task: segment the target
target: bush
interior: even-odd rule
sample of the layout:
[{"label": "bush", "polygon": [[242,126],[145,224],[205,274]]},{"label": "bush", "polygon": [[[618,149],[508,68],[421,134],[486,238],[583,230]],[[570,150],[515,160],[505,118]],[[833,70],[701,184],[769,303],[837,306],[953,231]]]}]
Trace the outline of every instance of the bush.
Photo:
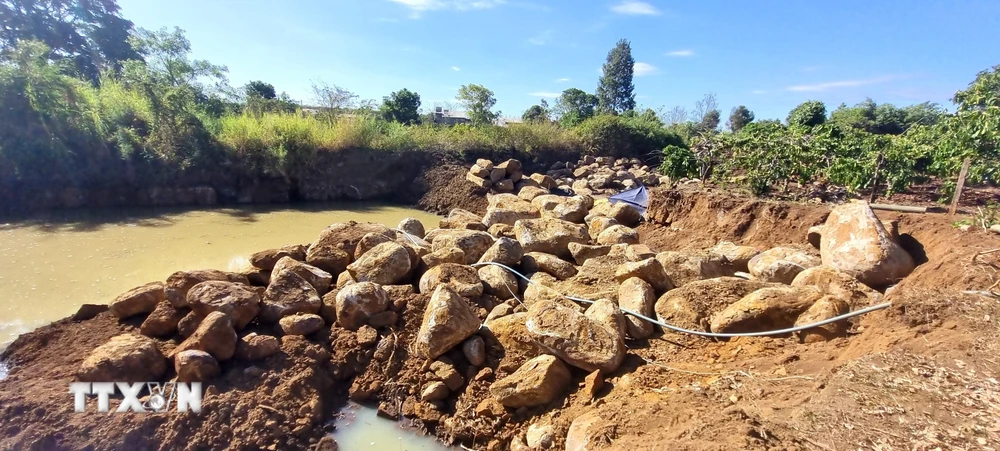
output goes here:
[{"label": "bush", "polygon": [[658,159],[660,150],[670,145],[683,146],[683,140],[677,135],[664,128],[661,123],[644,116],[626,117],[607,115],[599,115],[582,122],[576,129],[581,141],[584,152],[594,155],[600,155],[629,158],[647,158],[651,156]]},{"label": "bush", "polygon": [[698,171],[698,166],[696,158],[693,152],[689,148],[673,145],[669,145],[663,149],[663,160],[660,166],[660,173],[677,179],[696,175]]}]

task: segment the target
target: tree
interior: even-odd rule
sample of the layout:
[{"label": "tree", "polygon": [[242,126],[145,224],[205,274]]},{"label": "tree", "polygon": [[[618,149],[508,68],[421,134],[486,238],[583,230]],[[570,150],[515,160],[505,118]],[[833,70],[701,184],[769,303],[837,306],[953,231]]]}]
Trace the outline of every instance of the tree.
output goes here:
[{"label": "tree", "polygon": [[721,114],[718,109],[714,109],[709,111],[703,116],[701,121],[698,126],[699,130],[705,132],[711,132],[716,131],[720,123],[721,119]]},{"label": "tree", "polygon": [[496,102],[493,91],[476,84],[462,85],[458,91],[457,100],[464,105],[470,120],[476,125],[482,125],[491,124],[499,117],[500,113],[491,111]]},{"label": "tree", "polygon": [[548,108],[542,105],[533,105],[524,112],[522,116],[522,120],[527,123],[546,123],[550,121]]},{"label": "tree", "polygon": [[733,108],[730,115],[726,126],[733,132],[739,132],[744,127],[755,119],[755,114],[744,105],[740,105]]},{"label": "tree", "polygon": [[823,124],[826,120],[826,108],[824,102],[812,100],[804,102],[793,109],[789,114],[786,120],[789,126],[811,127]]},{"label": "tree", "polygon": [[248,97],[255,97],[260,99],[271,100],[276,99],[277,95],[274,86],[268,83],[259,80],[257,81],[252,81],[247,84],[245,88],[245,92]]},{"label": "tree", "polygon": [[41,41],[51,49],[50,57],[56,60],[66,60],[71,62],[77,74],[92,81],[96,81],[101,71],[107,69],[118,69],[123,61],[140,57],[127,40],[133,28],[133,23],[121,17],[120,9],[115,0],[0,0],[0,48],[8,50],[14,47],[18,41],[35,40]]},{"label": "tree", "polygon": [[322,81],[313,83],[312,88],[315,99],[324,110],[322,115],[331,121],[341,114],[350,109],[355,103],[359,96],[354,93],[335,85],[330,85],[325,82]]},{"label": "tree", "polygon": [[705,119],[708,114],[713,111],[718,110],[718,106],[715,94],[709,93],[703,97],[703,99],[696,102],[695,107],[692,113],[691,121],[694,122],[701,123],[705,122]]},{"label": "tree", "polygon": [[666,123],[669,125],[681,124],[687,122],[689,117],[689,114],[685,107],[681,106],[676,106],[666,114]]},{"label": "tree", "polygon": [[634,109],[636,104],[635,100],[633,80],[634,70],[634,60],[631,54],[630,42],[622,38],[608,54],[606,62],[603,67],[603,74],[600,79],[597,94],[600,111],[605,113],[618,114]]},{"label": "tree", "polygon": [[915,125],[921,125],[930,126],[939,123],[945,115],[945,111],[941,106],[936,103],[930,102],[924,102],[922,103],[908,106],[903,108],[906,117],[905,120],[908,128]]},{"label": "tree", "polygon": [[380,112],[383,118],[388,121],[398,122],[407,125],[416,124],[420,122],[419,109],[421,104],[420,95],[405,88],[392,93],[388,96],[383,98],[383,102],[380,108]]},{"label": "tree", "polygon": [[557,100],[555,107],[555,111],[558,115],[561,123],[565,126],[574,126],[587,119],[593,116],[598,105],[598,97],[576,88],[570,88],[565,90]]}]

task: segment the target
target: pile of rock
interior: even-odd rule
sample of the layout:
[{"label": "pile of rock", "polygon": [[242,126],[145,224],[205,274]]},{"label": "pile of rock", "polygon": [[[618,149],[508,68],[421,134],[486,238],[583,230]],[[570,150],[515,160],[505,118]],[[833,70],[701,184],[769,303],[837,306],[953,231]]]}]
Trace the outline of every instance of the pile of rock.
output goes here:
[{"label": "pile of rock", "polygon": [[[328,328],[354,332],[358,346],[374,346],[374,361],[385,362],[398,348],[427,363],[408,391],[383,391],[389,383],[355,384],[350,394],[358,399],[382,398],[382,407],[410,416],[439,415],[474,381],[488,384],[490,396],[476,407],[477,416],[500,417],[506,410],[558,404],[577,375],[588,374],[584,384],[597,395],[603,376],[618,371],[626,355],[626,339],[648,339],[657,331],[653,324],[622,313],[625,309],[683,327],[718,332],[761,331],[812,323],[872,304],[880,294],[864,284],[879,286],[894,282],[913,269],[913,261],[864,202],[837,207],[819,231],[821,255],[809,247],[785,246],[764,251],[725,242],[699,252],[655,252],[640,243],[635,228],[641,218],[636,210],[625,204],[595,203],[591,195],[556,196],[536,186],[523,186],[519,194],[490,194],[486,216],[456,209],[429,232],[417,220],[405,219],[395,231],[379,224],[339,223],[326,228],[313,243],[260,251],[249,258],[254,269],[239,273],[210,270],[176,272],[164,283],[156,282],[125,292],[111,303],[110,311],[121,318],[147,314],[139,332],[115,337],[86,358],[77,376],[83,380],[159,380],[172,364],[179,381],[209,380],[220,374],[220,363],[229,359],[256,360],[273,355],[286,335],[311,337]],[[845,324],[836,323],[802,332],[803,341],[825,340],[844,335]],[[562,297],[565,293],[595,300],[584,306]],[[415,294],[427,300],[415,314],[409,301]],[[553,433],[547,429],[526,440],[538,442]],[[524,272],[528,283],[495,263]],[[508,162],[489,169],[506,174],[513,166]],[[396,334],[399,328],[415,329],[415,334]],[[407,324],[406,316],[422,321]]]},{"label": "pile of rock", "polygon": [[651,168],[640,160],[636,158],[629,159],[619,158],[586,156],[575,162],[555,162],[546,174],[555,179],[561,187],[568,187],[574,194],[610,194],[626,189],[631,189],[640,185],[655,186],[662,184],[669,184],[669,177],[661,176],[655,168]]},{"label": "pile of rock", "polygon": [[521,163],[517,160],[511,159],[495,165],[490,160],[484,159],[478,159],[468,172],[466,178],[478,187],[487,190],[491,189],[497,192],[506,193],[514,192],[518,183],[522,180],[523,176]]}]

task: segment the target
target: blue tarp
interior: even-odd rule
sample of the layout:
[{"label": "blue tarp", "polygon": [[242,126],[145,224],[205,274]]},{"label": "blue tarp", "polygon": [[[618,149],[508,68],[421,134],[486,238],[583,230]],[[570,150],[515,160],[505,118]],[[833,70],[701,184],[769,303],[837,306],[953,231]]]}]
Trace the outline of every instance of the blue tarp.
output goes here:
[{"label": "blue tarp", "polygon": [[648,191],[643,185],[639,185],[637,188],[631,189],[609,197],[609,201],[612,203],[620,202],[626,202],[634,207],[644,216],[648,206]]}]

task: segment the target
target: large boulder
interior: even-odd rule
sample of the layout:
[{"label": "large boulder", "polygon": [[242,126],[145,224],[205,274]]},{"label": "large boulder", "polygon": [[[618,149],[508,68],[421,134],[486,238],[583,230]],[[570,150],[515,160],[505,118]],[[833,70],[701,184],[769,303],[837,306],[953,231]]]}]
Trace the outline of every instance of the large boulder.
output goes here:
[{"label": "large boulder", "polygon": [[449,248],[453,247],[461,249],[465,254],[465,263],[468,264],[476,263],[494,243],[495,239],[487,232],[472,230],[456,230],[440,234],[433,238],[432,249],[436,251],[442,248]]},{"label": "large boulder", "polygon": [[153,312],[149,314],[140,326],[140,334],[151,337],[167,337],[172,335],[177,332],[178,324],[185,314],[179,310],[174,308],[169,302],[164,300],[157,305]]},{"label": "large boulder", "polygon": [[278,261],[283,258],[288,257],[298,261],[305,261],[307,247],[302,245],[289,245],[279,248],[266,250],[254,253],[250,256],[249,261],[253,267],[263,270],[271,270]]},{"label": "large boulder", "polygon": [[317,293],[321,296],[330,290],[330,287],[333,281],[333,277],[331,273],[319,268],[293,259],[288,257],[285,257],[276,262],[272,271],[273,276],[284,271],[290,271],[294,272],[304,279],[316,289]]},{"label": "large boulder", "polygon": [[860,282],[850,274],[825,265],[821,265],[801,271],[790,284],[796,287],[813,287],[824,293],[836,296],[846,301],[851,308],[858,309],[867,307],[881,298],[882,294]]},{"label": "large boulder", "polygon": [[[457,229],[480,230],[485,230],[486,226],[482,222],[482,218],[476,214],[463,209],[454,209],[449,212],[448,217],[439,221],[439,227],[443,229]],[[430,242],[430,238],[425,237]]]},{"label": "large boulder", "polygon": [[109,309],[113,315],[121,319],[144,313],[149,313],[154,311],[160,302],[166,299],[163,282],[152,282],[147,284],[131,289],[117,296],[109,305]]},{"label": "large boulder", "polygon": [[311,245],[307,252],[306,263],[332,274],[339,274],[344,272],[353,259],[352,254],[348,254],[343,248],[330,244]]},{"label": "large boulder", "polygon": [[600,370],[606,374],[615,372],[621,364],[625,355],[625,345],[618,332],[589,318],[578,311],[561,306],[553,302],[542,301],[529,306],[528,317],[525,324],[532,341],[541,348],[559,357],[569,364],[588,371]]},{"label": "large boulder", "polygon": [[785,286],[775,286],[760,289],[751,293],[723,310],[712,318],[710,330],[716,333],[735,333],[768,331],[792,327],[799,316],[808,309],[822,296],[820,292],[812,288],[805,288]]},{"label": "large boulder", "polygon": [[504,352],[504,360],[519,364],[542,353],[541,349],[533,342],[525,324],[529,314],[522,312],[497,317],[489,320],[485,325],[490,334],[500,345]]},{"label": "large boulder", "polygon": [[514,298],[517,294],[519,289],[518,281],[515,275],[506,269],[492,265],[487,265],[478,268],[477,272],[484,288],[484,292],[501,300],[506,300]]},{"label": "large boulder", "polygon": [[108,342],[95,348],[83,361],[76,375],[78,380],[88,382],[126,381],[131,382],[157,381],[166,371],[167,361],[156,345],[155,341],[143,336],[132,334],[123,334],[111,338]]},{"label": "large boulder", "polygon": [[483,294],[484,288],[476,269],[470,266],[451,263],[446,263],[434,267],[430,269],[421,276],[418,286],[420,293],[430,293],[437,289],[438,286],[445,285],[449,287],[461,296],[468,297],[477,297]]},{"label": "large boulder", "polygon": [[503,237],[497,239],[481,257],[478,261],[480,263],[492,262],[502,264],[508,266],[514,266],[519,264],[523,256],[524,252],[519,242],[510,238]]},{"label": "large boulder", "polygon": [[627,262],[618,267],[615,273],[615,279],[620,283],[632,277],[636,277],[645,281],[651,285],[657,293],[662,293],[670,290],[675,287],[669,275],[667,274],[659,260],[651,257],[637,262]]},{"label": "large boulder", "polygon": [[740,246],[728,241],[720,241],[717,245],[709,249],[707,253],[725,258],[733,264],[735,271],[745,272],[749,272],[748,264],[751,259],[760,252],[755,248],[750,246]]},{"label": "large boulder", "polygon": [[376,246],[346,268],[357,281],[367,281],[383,285],[394,285],[403,282],[412,269],[411,253],[403,245],[393,242],[386,242]]},{"label": "large boulder", "polygon": [[216,377],[221,374],[221,369],[217,360],[208,353],[200,350],[191,349],[178,353],[175,357],[174,364],[178,382],[206,382]]},{"label": "large boulder", "polygon": [[231,318],[237,330],[241,330],[249,324],[259,313],[261,306],[261,298],[259,294],[248,286],[224,281],[206,281],[196,285],[189,290],[187,296],[187,303],[196,314],[206,316],[212,312],[222,312]]},{"label": "large boulder", "polygon": [[276,337],[267,335],[260,335],[256,333],[251,333],[239,339],[235,353],[236,358],[246,361],[252,361],[266,358],[279,352],[280,348],[280,342]]},{"label": "large boulder", "polygon": [[627,332],[626,319],[618,304],[608,299],[598,299],[587,308],[585,312],[586,317],[616,332],[619,336],[621,340],[624,340]]},{"label": "large boulder", "polygon": [[526,186],[517,193],[518,197],[526,201],[530,202],[537,197],[549,194],[549,190],[541,188],[532,186]]},{"label": "large boulder", "polygon": [[682,286],[690,282],[698,280],[733,276],[736,270],[733,264],[725,257],[709,253],[687,253],[667,251],[656,254],[656,258],[661,264],[676,286]]},{"label": "large boulder", "polygon": [[524,271],[528,273],[532,273],[541,271],[549,274],[560,280],[565,280],[570,278],[577,274],[577,269],[570,263],[550,254],[539,252],[528,252],[521,258],[521,266]]},{"label": "large boulder", "polygon": [[200,283],[213,280],[220,281],[225,281],[249,285],[249,281],[245,275],[236,273],[209,269],[204,270],[182,271],[174,273],[167,278],[164,290],[166,299],[176,308],[187,307],[187,292],[194,286]]},{"label": "large boulder", "polygon": [[863,283],[872,287],[883,287],[897,282],[911,273],[915,266],[913,259],[894,239],[866,202],[856,202],[838,206],[832,209],[823,228],[820,250],[823,264],[850,273]]},{"label": "large boulder", "polygon": [[465,299],[446,285],[440,285],[435,290],[424,311],[423,320],[415,341],[414,350],[416,356],[425,359],[435,359],[461,343],[478,331],[480,327],[480,319],[473,311]]},{"label": "large boulder", "polygon": [[316,332],[323,328],[324,324],[323,318],[315,314],[296,314],[281,318],[279,321],[279,326],[285,335],[308,335]]},{"label": "large boulder", "polygon": [[364,254],[378,245],[383,243],[395,241],[395,237],[379,232],[373,232],[365,235],[359,240],[356,246],[354,256],[354,260],[358,260]]},{"label": "large boulder", "polygon": [[589,216],[586,222],[588,226],[588,231],[591,238],[596,241],[602,232],[611,227],[620,224],[613,218],[599,215]]},{"label": "large boulder", "polygon": [[429,253],[421,257],[422,262],[426,268],[432,268],[445,263],[464,264],[465,262],[465,253],[460,249],[456,247],[444,247]]},{"label": "large boulder", "polygon": [[618,202],[611,205],[607,215],[613,218],[620,224],[630,227],[634,227],[638,225],[642,217],[640,212],[634,207],[624,202]]},{"label": "large boulder", "polygon": [[175,348],[168,357],[172,358],[183,351],[195,349],[207,352],[220,361],[228,360],[234,355],[238,339],[229,316],[219,312],[212,312],[204,318],[194,333]]},{"label": "large boulder", "polygon": [[385,291],[380,285],[370,282],[360,282],[346,286],[337,292],[335,302],[337,323],[342,327],[349,330],[357,330],[368,323],[371,317],[388,309],[390,301]]},{"label": "large boulder", "polygon": [[611,246],[603,245],[590,245],[578,243],[570,243],[568,246],[568,250],[578,265],[583,265],[589,259],[608,255],[611,249]]},{"label": "large boulder", "polygon": [[397,227],[398,230],[422,239],[425,235],[425,227],[418,219],[411,217],[407,217],[400,221]]},{"label": "large boulder", "polygon": [[517,220],[538,218],[539,216],[538,211],[530,212],[526,212],[502,208],[494,208],[486,210],[487,212],[483,219],[483,223],[488,228],[498,224],[514,225]]},{"label": "large boulder", "polygon": [[494,398],[504,406],[512,408],[529,407],[545,405],[555,400],[564,392],[571,381],[571,375],[569,369],[557,357],[550,355],[541,355],[530,360],[523,364],[513,373],[504,378],[497,381],[490,387],[490,392]]},{"label": "large boulder", "polygon": [[734,277],[722,277],[691,282],[668,292],[662,295],[656,302],[654,308],[658,320],[665,323],[688,329],[705,331],[709,330],[711,317],[754,291],[764,288],[767,284],[757,281],[751,281]]},{"label": "large boulder", "polygon": [[[839,297],[832,295],[825,295],[817,301],[796,319],[794,326],[803,326],[812,324],[848,313],[851,309],[847,302]],[[840,321],[812,328],[797,332],[799,339],[806,343],[825,341],[846,335],[850,325],[848,321]]]},{"label": "large boulder", "polygon": [[637,232],[632,228],[622,225],[612,225],[604,230],[597,236],[596,241],[599,245],[632,244],[639,244],[639,237]]},{"label": "large boulder", "polygon": [[552,254],[564,258],[571,258],[567,245],[572,242],[586,244],[589,240],[586,226],[552,218],[543,218],[541,219],[521,220],[514,224],[515,236],[525,252],[542,252]]},{"label": "large boulder", "polygon": [[372,233],[381,234],[393,239],[394,234],[389,228],[381,224],[371,223],[360,223],[353,221],[332,224],[322,231],[315,241],[310,245],[307,254],[306,262],[333,274],[341,273],[345,268],[329,268],[311,261],[310,255],[314,256],[328,249],[338,249],[343,251],[349,256],[355,256],[357,245],[365,235]]},{"label": "large boulder", "polygon": [[292,271],[284,271],[274,276],[270,285],[266,289],[262,298],[262,307],[259,317],[261,322],[268,323],[275,323],[282,317],[296,313],[318,313],[322,305],[321,299],[314,287],[296,273]]},{"label": "large boulder", "polygon": [[558,219],[574,223],[583,223],[585,217],[588,213],[588,204],[587,199],[581,196],[576,196],[567,198],[550,210],[546,210],[544,216]]},{"label": "large boulder", "polygon": [[[621,309],[632,311],[651,318],[654,316],[654,307],[656,299],[652,285],[641,279],[634,276],[623,281],[619,287],[618,304]],[[650,337],[654,332],[654,327],[652,323],[631,315],[626,315],[626,331],[628,336],[634,339],[644,339]]]},{"label": "large boulder", "polygon": [[762,281],[786,284],[790,284],[798,274],[804,270],[821,264],[819,258],[802,250],[788,247],[776,247],[758,254],[748,262],[749,273],[755,278]]},{"label": "large boulder", "polygon": [[537,196],[531,200],[531,204],[540,212],[550,211],[564,201],[565,197],[555,194],[545,194],[543,195]]}]

